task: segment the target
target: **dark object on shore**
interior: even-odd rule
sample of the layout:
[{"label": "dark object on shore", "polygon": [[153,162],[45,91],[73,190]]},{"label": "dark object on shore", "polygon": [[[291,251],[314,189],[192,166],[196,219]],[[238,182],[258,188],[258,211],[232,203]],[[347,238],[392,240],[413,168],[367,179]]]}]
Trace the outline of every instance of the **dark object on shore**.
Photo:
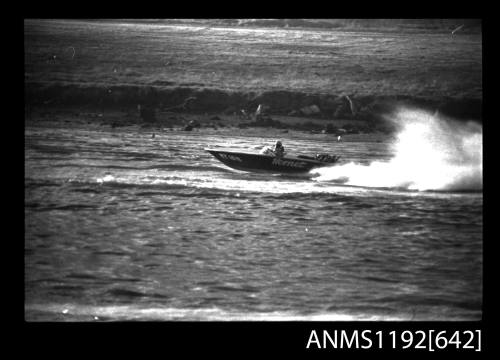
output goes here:
[{"label": "dark object on shore", "polygon": [[271,119],[272,118],[268,115],[268,111],[270,107],[267,105],[259,104],[255,112],[255,121],[258,122],[264,122]]},{"label": "dark object on shore", "polygon": [[200,128],[201,126],[201,125],[198,121],[194,120],[190,120],[188,124],[192,126],[194,128]]},{"label": "dark object on shore", "polygon": [[321,113],[321,112],[320,108],[316,105],[309,105],[311,106],[307,106],[300,109],[300,111],[303,115],[310,116],[308,115],[313,115]]},{"label": "dark object on shore", "polygon": [[230,167],[239,170],[255,172],[265,172],[290,174],[297,173],[306,173],[315,168],[332,165],[338,161],[341,156],[322,154],[315,157],[302,155],[293,156],[287,154],[280,158],[270,155],[231,149],[204,149],[220,161]]},{"label": "dark object on shore", "polygon": [[152,136],[153,140],[155,137],[155,133],[153,133]]},{"label": "dark object on shore", "polygon": [[338,107],[336,109],[333,115],[334,118],[353,118],[356,114],[356,110],[353,102],[351,99],[348,95],[344,95],[339,98],[340,103]]},{"label": "dark object on shore", "polygon": [[201,124],[198,122],[194,120],[191,120],[184,128],[185,131],[191,131],[194,129],[192,128],[197,128],[201,127]]},{"label": "dark object on shore", "polygon": [[248,112],[244,109],[240,109],[238,112],[238,115],[240,119],[244,119],[249,120],[251,119],[251,114],[247,113]]},{"label": "dark object on shore", "polygon": [[331,124],[327,124],[329,125],[326,125],[325,130],[324,128],[325,133],[331,134],[335,134],[338,130],[338,129],[335,125]]},{"label": "dark object on shore", "polygon": [[269,127],[280,128],[284,128],[285,124],[277,120],[272,119],[269,115],[262,115],[258,117],[257,117],[255,121],[253,122],[248,123],[247,122],[248,126]]}]

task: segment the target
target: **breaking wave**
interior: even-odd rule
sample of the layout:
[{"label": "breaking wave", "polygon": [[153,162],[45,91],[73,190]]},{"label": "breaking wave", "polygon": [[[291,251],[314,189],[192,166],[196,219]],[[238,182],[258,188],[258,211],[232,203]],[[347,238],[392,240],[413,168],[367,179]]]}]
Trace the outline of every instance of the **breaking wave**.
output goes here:
[{"label": "breaking wave", "polygon": [[390,188],[398,188],[411,190],[460,191],[475,191],[482,190],[482,126],[474,122],[460,123],[448,118],[421,110],[407,109],[401,109],[389,120],[395,123],[400,129],[393,144],[393,158],[388,161],[374,161],[367,165],[352,162],[342,165],[313,170],[317,182],[332,182],[355,186]]}]

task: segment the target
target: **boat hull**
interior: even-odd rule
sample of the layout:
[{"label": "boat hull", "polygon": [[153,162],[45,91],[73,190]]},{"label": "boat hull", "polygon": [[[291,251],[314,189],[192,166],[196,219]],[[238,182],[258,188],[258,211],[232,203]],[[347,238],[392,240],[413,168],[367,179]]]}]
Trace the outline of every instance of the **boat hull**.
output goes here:
[{"label": "boat hull", "polygon": [[221,162],[230,167],[235,169],[244,171],[282,173],[288,174],[299,173],[306,173],[315,168],[334,164],[331,162],[322,162],[310,158],[291,156],[287,156],[279,158],[271,155],[259,154],[255,153],[239,152],[227,150],[204,149]]}]

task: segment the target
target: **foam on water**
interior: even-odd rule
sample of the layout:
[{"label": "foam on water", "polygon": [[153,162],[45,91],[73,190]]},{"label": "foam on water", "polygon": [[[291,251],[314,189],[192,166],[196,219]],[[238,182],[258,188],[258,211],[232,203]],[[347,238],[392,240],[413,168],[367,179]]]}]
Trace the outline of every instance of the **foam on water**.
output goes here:
[{"label": "foam on water", "polygon": [[400,188],[415,190],[473,191],[482,190],[482,126],[474,122],[462,123],[420,110],[401,109],[390,120],[401,128],[393,145],[394,156],[389,162],[375,161],[367,165],[350,162],[344,165],[330,167],[313,170],[313,174],[318,176],[314,179],[319,182],[333,182],[348,185],[371,187]]},{"label": "foam on water", "polygon": [[[159,173],[155,176],[146,176],[139,174],[128,174],[124,176],[108,174],[102,177],[96,177],[95,182],[99,184],[107,184],[111,185],[116,184],[145,185],[156,186],[160,187],[165,186],[183,186],[188,188],[209,189],[229,191],[269,193],[277,194],[298,193],[331,193],[342,186],[333,185],[320,186],[314,182],[296,181],[288,181],[277,178],[273,179],[272,175],[263,176],[261,180],[249,180],[219,177],[193,172],[173,172],[168,176]],[[344,192],[352,191],[356,192],[361,190],[345,188]]]},{"label": "foam on water", "polygon": [[[119,186],[139,186],[156,187],[160,189],[174,187],[182,187],[189,189],[227,191],[241,193],[284,194],[343,194],[369,197],[374,195],[419,197],[446,198],[457,196],[463,197],[468,193],[432,192],[421,192],[398,188],[387,189],[384,184],[377,187],[372,183],[363,185],[339,184],[335,182],[302,180],[287,180],[269,175],[262,175],[262,179],[248,179],[214,176],[207,174],[199,174],[195,172],[173,172],[166,176],[157,172],[146,175],[142,172],[132,171],[125,174],[105,175],[90,179],[90,183],[96,183],[100,185]],[[348,164],[338,167],[344,169],[352,166],[358,167],[362,165]],[[82,179],[77,179],[73,182],[81,182]]]}]

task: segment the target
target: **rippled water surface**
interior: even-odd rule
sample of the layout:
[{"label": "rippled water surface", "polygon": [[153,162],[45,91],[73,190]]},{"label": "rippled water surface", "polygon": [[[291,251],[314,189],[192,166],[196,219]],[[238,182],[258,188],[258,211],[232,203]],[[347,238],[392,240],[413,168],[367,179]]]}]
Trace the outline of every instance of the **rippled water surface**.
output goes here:
[{"label": "rippled water surface", "polygon": [[[277,135],[247,136],[237,132],[201,129],[190,133],[179,131],[153,131],[134,127],[112,129],[96,126],[29,125],[25,131],[25,314],[27,320],[287,320],[416,319],[475,320],[481,318],[482,290],[482,192],[414,191],[399,188],[359,187],[314,178],[245,173],[228,169],[202,149],[209,146],[252,148],[272,144]],[[326,152],[342,155],[342,161],[368,164],[373,161],[388,161],[393,155],[387,141],[356,140],[337,142],[334,136],[289,133],[280,135],[287,150],[305,153]]]}]

